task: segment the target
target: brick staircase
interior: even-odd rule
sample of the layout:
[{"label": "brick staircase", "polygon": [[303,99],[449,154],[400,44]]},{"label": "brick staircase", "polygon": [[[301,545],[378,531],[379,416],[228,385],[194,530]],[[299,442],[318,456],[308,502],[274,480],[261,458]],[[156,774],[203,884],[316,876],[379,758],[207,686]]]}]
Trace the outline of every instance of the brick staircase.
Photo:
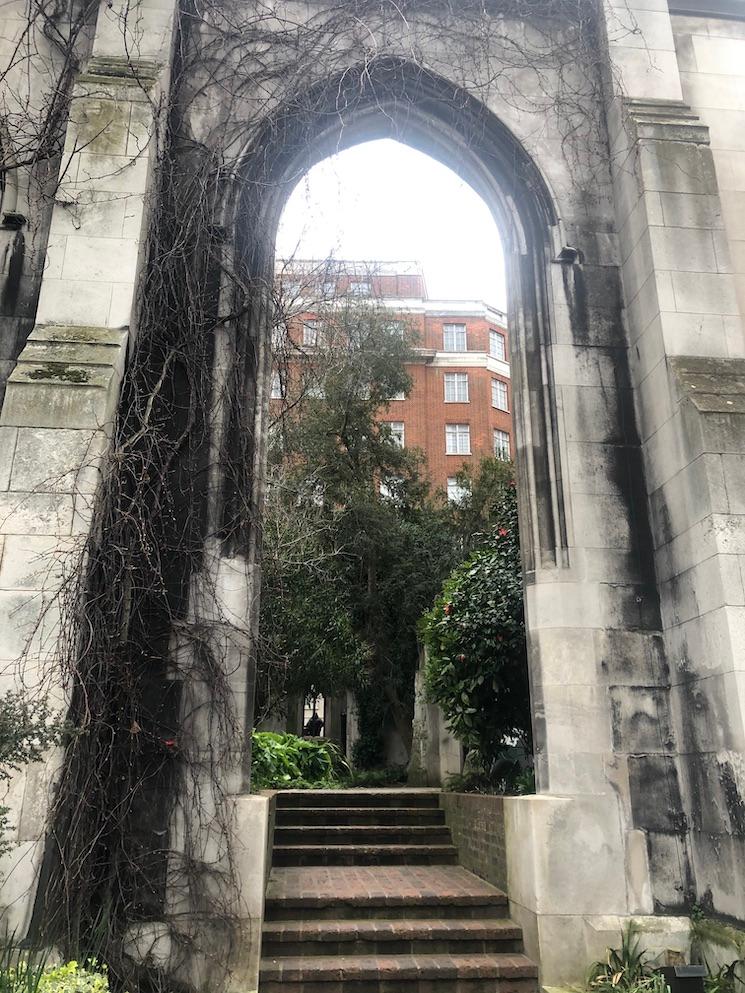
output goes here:
[{"label": "brick staircase", "polygon": [[259,993],[536,993],[538,969],[522,953],[521,930],[507,918],[507,897],[499,890],[457,865],[457,854],[438,803],[436,790],[360,790],[352,791],[289,791],[278,794],[272,870],[267,891]]}]

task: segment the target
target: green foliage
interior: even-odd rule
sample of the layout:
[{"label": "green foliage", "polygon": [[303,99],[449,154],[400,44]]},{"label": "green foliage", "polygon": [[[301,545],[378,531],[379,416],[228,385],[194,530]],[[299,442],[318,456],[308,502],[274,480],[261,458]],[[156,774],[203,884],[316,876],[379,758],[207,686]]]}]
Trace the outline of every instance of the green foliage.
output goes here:
[{"label": "green foliage", "polygon": [[502,484],[494,511],[495,521],[489,534],[490,543],[477,551],[453,572],[431,610],[422,618],[421,631],[427,651],[425,681],[428,698],[441,706],[451,730],[479,762],[484,772],[490,774],[511,738],[527,748],[530,740],[530,718],[523,607],[523,589],[519,553],[515,484]]},{"label": "green foliage", "polygon": [[515,746],[505,746],[499,753],[494,767],[488,771],[481,769],[468,769],[462,773],[449,776],[444,785],[444,789],[449,792],[460,792],[492,795],[509,793],[519,795],[535,794],[535,778],[534,769],[528,763],[528,758],[523,749]]},{"label": "green foliage", "polygon": [[342,775],[349,770],[340,752],[333,743],[320,739],[303,738],[294,735],[269,732],[254,732],[252,747],[252,786],[253,790],[336,786],[340,784]]},{"label": "green foliage", "polygon": [[74,960],[58,965],[48,964],[46,950],[33,950],[21,953],[8,940],[0,953],[0,993],[109,993],[110,988],[106,967],[92,960],[83,965]]},{"label": "green foliage", "polygon": [[742,960],[737,960],[723,964],[713,971],[706,965],[708,974],[704,979],[704,987],[705,993],[735,993],[737,986],[742,984],[745,973]]},{"label": "green foliage", "polygon": [[[326,349],[315,351],[302,368],[307,377],[309,367],[322,386],[321,395],[293,395],[290,368],[284,410],[277,418],[270,461],[270,487],[265,511],[258,719],[279,710],[287,694],[356,692],[361,731],[354,757],[356,768],[369,769],[383,765],[385,732],[394,727],[404,740],[410,735],[413,706],[413,682],[418,659],[416,624],[448,573],[463,555],[449,507],[429,497],[418,452],[399,447],[381,420],[390,397],[411,387],[404,363],[411,358],[410,337],[390,333],[390,315],[370,303],[346,301],[324,320]],[[385,482],[388,495],[381,496],[379,482]]]},{"label": "green foliage", "polygon": [[[8,781],[13,772],[18,772],[25,764],[41,760],[46,749],[59,742],[63,726],[58,714],[50,708],[45,698],[32,699],[19,692],[8,691],[0,699],[0,783]],[[0,805],[0,856],[11,847],[6,835],[10,827],[8,808]]]},{"label": "green foliage", "polygon": [[514,483],[515,475],[514,465],[511,461],[493,457],[484,457],[475,468],[467,464],[455,477],[464,494],[459,502],[451,504],[449,510],[453,528],[463,542],[466,553],[483,546],[494,523],[503,514],[504,488]]},{"label": "green foliage", "polygon": [[[732,993],[745,982],[745,931],[708,917],[702,906],[696,905],[691,910],[691,952],[693,961],[698,961],[706,967],[707,973],[704,983],[706,993]],[[709,960],[713,953],[719,959],[725,956],[732,957],[731,961],[712,969]]]},{"label": "green foliage", "polygon": [[391,766],[384,768],[361,770],[353,769],[343,783],[346,788],[384,787],[402,785],[407,782],[407,768],[403,766]]},{"label": "green foliage", "polygon": [[663,976],[654,970],[640,941],[638,925],[632,920],[621,933],[621,945],[619,949],[608,949],[606,961],[594,963],[591,968],[588,984],[588,989],[601,993],[669,993],[669,988]]}]

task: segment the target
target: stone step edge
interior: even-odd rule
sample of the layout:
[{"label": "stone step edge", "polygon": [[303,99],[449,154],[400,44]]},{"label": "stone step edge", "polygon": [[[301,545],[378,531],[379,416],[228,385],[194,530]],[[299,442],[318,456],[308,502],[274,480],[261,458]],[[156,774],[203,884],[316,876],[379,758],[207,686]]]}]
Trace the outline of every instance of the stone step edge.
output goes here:
[{"label": "stone step edge", "polygon": [[307,853],[316,851],[321,852],[343,853],[379,851],[391,854],[414,854],[424,851],[441,853],[447,851],[448,853],[457,851],[453,844],[373,844],[351,843],[349,844],[300,844],[274,845],[273,852],[283,854],[291,852]]},{"label": "stone step edge", "polygon": [[280,979],[284,982],[309,982],[363,979],[404,979],[491,978],[532,979],[538,976],[537,965],[520,953],[499,954],[463,955],[438,954],[353,956],[297,956],[260,960],[260,979],[267,981]]},{"label": "stone step edge", "polygon": [[431,825],[371,825],[349,824],[275,825],[275,839],[278,832],[286,832],[290,831],[306,833],[328,832],[332,834],[346,832],[361,834],[373,832],[379,832],[383,834],[397,834],[402,833],[425,834],[431,833],[444,834],[449,834],[450,829],[445,824]]},{"label": "stone step edge", "polygon": [[493,906],[507,906],[508,900],[507,895],[495,889],[494,893],[456,893],[446,895],[434,893],[408,894],[355,894],[347,896],[327,894],[323,895],[310,894],[306,895],[271,895],[266,898],[266,908],[303,908],[322,907],[337,904],[341,907],[352,906],[378,907],[389,906],[403,907],[408,906],[422,907]]},{"label": "stone step edge", "polygon": [[331,806],[327,805],[320,805],[316,806],[286,806],[278,807],[283,813],[289,811],[295,812],[300,811],[307,813],[327,813],[331,811],[347,811],[366,814],[399,812],[409,814],[416,814],[420,815],[425,813],[438,812],[443,809],[438,806],[396,806],[384,805],[379,807],[352,805]]},{"label": "stone step edge", "polygon": [[466,918],[430,918],[424,919],[386,918],[362,919],[332,919],[316,921],[265,921],[262,928],[264,940],[283,941],[327,940],[350,941],[368,937],[395,940],[404,940],[410,938],[435,938],[451,936],[453,932],[467,932],[464,936],[467,940],[491,939],[518,940],[522,939],[522,930],[514,921],[505,918],[482,921]]}]

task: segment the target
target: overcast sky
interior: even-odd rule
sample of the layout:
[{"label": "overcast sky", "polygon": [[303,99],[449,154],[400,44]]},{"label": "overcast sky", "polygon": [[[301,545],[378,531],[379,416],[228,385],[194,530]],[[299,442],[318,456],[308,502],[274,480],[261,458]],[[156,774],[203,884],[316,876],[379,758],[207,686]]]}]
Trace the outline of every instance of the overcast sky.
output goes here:
[{"label": "overcast sky", "polygon": [[379,260],[416,260],[422,263],[430,298],[480,298],[504,310],[506,306],[503,259],[498,230],[486,205],[474,191],[446,167],[418,151],[391,140],[379,140],[358,145],[318,164],[303,178],[292,193],[281,220],[276,243],[279,257]]}]

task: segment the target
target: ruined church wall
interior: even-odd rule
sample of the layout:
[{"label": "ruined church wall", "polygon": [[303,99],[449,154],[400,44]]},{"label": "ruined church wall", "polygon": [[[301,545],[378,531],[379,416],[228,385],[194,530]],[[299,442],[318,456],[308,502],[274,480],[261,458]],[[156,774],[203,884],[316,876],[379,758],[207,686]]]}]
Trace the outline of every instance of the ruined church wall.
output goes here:
[{"label": "ruined church wall", "polygon": [[[29,6],[18,0],[12,0],[0,9],[0,152],[4,163],[12,167],[4,174],[0,213],[0,403],[9,376],[33,326],[47,255],[50,223],[60,171],[64,163],[60,142],[48,141],[44,154],[35,162],[31,161],[47,124],[54,121],[47,134],[64,134],[67,111],[60,100],[60,114],[51,111],[55,86],[61,77],[64,54],[50,39],[54,38],[53,22],[58,21],[62,38],[67,25],[82,15],[83,5],[73,0],[69,10],[39,9],[29,22]],[[83,60],[89,54],[95,23],[94,15],[74,40],[75,57]]]},{"label": "ruined church wall", "polygon": [[[724,19],[696,16],[673,16],[672,23],[684,100],[708,127],[721,201],[721,215],[711,219],[717,228],[722,224],[726,235],[740,314],[745,314],[745,20]],[[745,331],[734,318],[725,326],[725,339],[731,336],[741,347],[740,335],[745,336]]]}]

